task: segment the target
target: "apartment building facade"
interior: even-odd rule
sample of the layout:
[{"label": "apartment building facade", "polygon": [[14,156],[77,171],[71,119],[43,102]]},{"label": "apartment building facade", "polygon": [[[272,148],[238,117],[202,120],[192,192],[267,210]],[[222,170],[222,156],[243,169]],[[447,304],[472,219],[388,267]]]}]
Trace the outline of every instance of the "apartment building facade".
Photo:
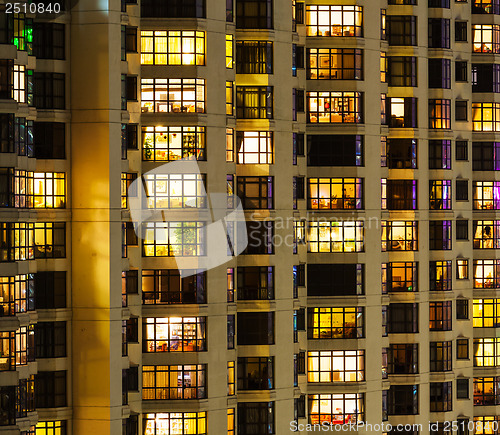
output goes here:
[{"label": "apartment building facade", "polygon": [[[0,18],[0,433],[45,435],[116,434],[132,435],[275,434],[307,431],[309,425],[373,424],[375,429],[357,428],[362,432],[396,432],[396,424],[418,425],[398,432],[447,433],[453,420],[459,433],[497,434],[500,402],[497,290],[500,286],[500,221],[496,219],[500,203],[500,141],[500,104],[494,94],[500,92],[500,3],[496,0],[307,0],[83,0],[11,10],[8,4]],[[245,213],[249,244],[241,255],[207,270],[202,266],[214,213],[205,192],[239,197]],[[133,203],[149,211],[167,210],[163,220],[134,222]],[[178,174],[167,166],[184,158],[196,163],[199,170]],[[225,235],[217,242],[225,249]]]}]

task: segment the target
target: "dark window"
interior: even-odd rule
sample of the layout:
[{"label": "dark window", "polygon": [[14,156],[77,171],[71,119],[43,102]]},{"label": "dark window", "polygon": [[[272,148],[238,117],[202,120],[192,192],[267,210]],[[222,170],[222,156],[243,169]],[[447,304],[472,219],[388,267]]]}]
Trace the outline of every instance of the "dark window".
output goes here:
[{"label": "dark window", "polygon": [[468,299],[457,299],[456,302],[456,318],[460,320],[464,320],[469,319],[469,303]]},{"label": "dark window", "polygon": [[431,8],[450,8],[450,0],[428,0],[428,7]]},{"label": "dark window", "polygon": [[237,390],[265,390],[274,389],[274,357],[238,357],[237,378]]},{"label": "dark window", "polygon": [[443,342],[430,342],[430,372],[443,372],[452,370],[452,341],[445,341]]},{"label": "dark window", "polygon": [[457,395],[457,399],[469,399],[469,385],[470,381],[469,378],[458,378],[456,381]]},{"label": "dark window", "polygon": [[35,326],[35,350],[36,358],[49,358],[66,357],[66,322],[60,321],[58,322],[38,322]]},{"label": "dark window", "polygon": [[[138,415],[129,415],[131,416],[123,420],[122,433],[122,435],[138,435],[139,433],[139,428]],[[60,434],[65,435],[66,431]]]},{"label": "dark window", "polygon": [[273,193],[274,177],[237,177],[237,194],[241,200],[244,209],[270,209],[274,208]]},{"label": "dark window", "polygon": [[54,59],[65,60],[65,24],[35,22],[33,25],[33,55],[40,59]]},{"label": "dark window", "polygon": [[387,370],[388,374],[418,374],[418,344],[390,344],[387,354]]},{"label": "dark window", "polygon": [[274,402],[239,402],[237,412],[238,420],[238,427],[237,431],[239,435],[262,435],[273,434],[275,433]]},{"label": "dark window", "polygon": [[456,340],[457,348],[457,359],[469,359],[469,340],[467,339],[458,339]]},{"label": "dark window", "polygon": [[429,331],[450,331],[452,327],[452,301],[444,301],[442,302],[429,302]]},{"label": "dark window", "polygon": [[[0,62],[0,99],[13,99],[13,79],[14,81],[13,72],[13,60],[5,60],[1,59]],[[23,84],[20,85],[24,88]]]},{"label": "dark window", "polygon": [[437,221],[431,220],[433,221],[429,221],[429,250],[448,250],[452,249],[451,224],[451,220]]},{"label": "dark window", "polygon": [[126,26],[126,37],[125,46],[126,52],[136,53],[138,51],[137,48],[137,28],[135,27]]},{"label": "dark window", "polygon": [[430,291],[447,291],[452,290],[452,261],[430,261],[429,263]]},{"label": "dark window", "polygon": [[466,100],[456,100],[455,103],[455,120],[458,121],[467,121],[468,117],[467,107],[468,103]]},{"label": "dark window", "polygon": [[67,405],[66,392],[66,379],[67,375],[66,371],[52,371],[48,372],[39,372],[35,376],[35,394],[36,408],[45,408],[66,407]]},{"label": "dark window", "polygon": [[273,87],[269,86],[264,86],[248,87],[236,86],[236,114],[237,118],[248,119],[273,119]]},{"label": "dark window", "polygon": [[393,210],[417,210],[417,180],[403,180],[383,179],[382,182],[382,209]]},{"label": "dark window", "polygon": [[34,122],[34,146],[36,159],[65,159],[65,123],[53,122]]},{"label": "dark window", "polygon": [[264,41],[236,41],[236,73],[241,74],[273,74],[273,43]]},{"label": "dark window", "polygon": [[274,299],[274,266],[248,266],[246,267],[237,267],[237,300],[270,300]]},{"label": "dark window", "polygon": [[274,246],[273,242],[274,234],[274,222],[270,221],[249,221],[247,223],[247,228],[248,244],[243,254],[248,255],[270,254],[274,254]]},{"label": "dark window", "polygon": [[386,17],[388,42],[390,46],[417,46],[417,16],[401,16],[391,15]]},{"label": "dark window", "polygon": [[468,220],[457,220],[456,223],[456,240],[467,240],[469,239],[468,230]]},{"label": "dark window", "polygon": [[235,345],[235,315],[228,315],[227,318],[227,349],[234,349]]},{"label": "dark window", "polygon": [[241,312],[237,314],[237,339],[238,345],[269,345],[274,344],[274,312]]},{"label": "dark window", "polygon": [[418,413],[418,385],[391,385],[388,394],[388,415],[414,415]]},{"label": "dark window", "polygon": [[472,86],[472,92],[489,92],[500,93],[500,65],[494,64],[472,64],[471,68]]},{"label": "dark window", "polygon": [[137,101],[137,76],[126,76],[126,100],[129,101]]},{"label": "dark window", "polygon": [[386,149],[387,167],[390,169],[417,169],[417,139],[387,139]]},{"label": "dark window", "polygon": [[433,58],[428,60],[428,76],[429,80],[428,85],[429,88],[436,88],[451,89],[451,60],[447,59],[437,59]]},{"label": "dark window", "polygon": [[0,426],[8,426],[16,424],[16,387],[12,386],[8,387],[3,385],[0,389]]},{"label": "dark window", "polygon": [[36,299],[35,304],[38,309],[66,308],[66,272],[38,272],[34,275],[35,281],[35,295]]},{"label": "dark window", "polygon": [[451,140],[429,140],[429,169],[451,169]]},{"label": "dark window", "polygon": [[273,29],[273,4],[272,0],[236,0],[236,28],[241,29]]},{"label": "dark window", "polygon": [[458,42],[467,42],[468,36],[467,25],[467,21],[455,21],[455,41]]},{"label": "dark window", "polygon": [[226,0],[226,22],[233,22],[234,16],[234,0]]},{"label": "dark window", "polygon": [[364,294],[364,265],[360,264],[313,264],[309,263],[307,266],[307,292],[308,296],[336,296],[359,295]]},{"label": "dark window", "polygon": [[468,201],[468,180],[461,180],[457,179],[456,182],[456,200],[459,201]]},{"label": "dark window", "polygon": [[301,45],[293,44],[292,45],[292,76],[296,77],[297,73],[297,69],[304,69],[305,65],[305,47]]},{"label": "dark window", "polygon": [[15,152],[14,145],[14,114],[0,114],[0,153],[10,153]]},{"label": "dark window", "polygon": [[418,121],[417,98],[409,97],[401,98],[389,97],[387,100],[387,121],[390,128],[416,128],[418,125]]},{"label": "dark window", "polygon": [[141,16],[150,18],[205,18],[206,11],[205,10],[205,0],[170,0],[167,2],[159,2],[156,0],[141,0]]},{"label": "dark window", "polygon": [[50,73],[34,72],[34,104],[37,109],[65,109],[65,74],[57,73]]},{"label": "dark window", "polygon": [[487,171],[500,170],[500,142],[473,142],[472,145],[473,171]]},{"label": "dark window", "polygon": [[430,412],[446,412],[452,410],[452,382],[444,382],[436,383],[430,382]]},{"label": "dark window", "polygon": [[395,303],[393,304],[389,304],[387,329],[389,333],[418,333],[418,304],[404,303]]},{"label": "dark window", "polygon": [[428,44],[429,48],[443,48],[450,49],[450,19],[434,18],[430,18],[428,21]]},{"label": "dark window", "polygon": [[387,59],[387,74],[389,86],[398,87],[412,87],[417,86],[417,58],[408,56],[389,56]]},{"label": "dark window", "polygon": [[197,270],[183,270],[183,273],[187,276],[181,277],[179,270],[162,269],[160,270],[142,270],[142,290],[143,304],[147,305],[152,304],[197,304],[206,303],[206,272]]},{"label": "dark window", "polygon": [[307,148],[308,166],[364,166],[363,153],[364,137],[356,135],[307,135]]},{"label": "dark window", "polygon": [[455,61],[455,81],[458,82],[467,82],[467,61]]},{"label": "dark window", "polygon": [[468,161],[468,141],[466,140],[457,140],[455,144],[456,145],[455,152],[455,159],[458,161]]}]

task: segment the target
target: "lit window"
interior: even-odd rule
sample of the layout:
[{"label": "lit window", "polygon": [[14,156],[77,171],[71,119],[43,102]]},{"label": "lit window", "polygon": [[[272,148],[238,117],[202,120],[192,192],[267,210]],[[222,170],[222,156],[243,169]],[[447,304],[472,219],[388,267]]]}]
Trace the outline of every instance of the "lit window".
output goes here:
[{"label": "lit window", "polygon": [[385,52],[380,52],[380,64],[381,82],[386,84],[387,80],[387,74],[388,68],[387,53]]},{"label": "lit window", "polygon": [[364,337],[364,308],[360,307],[340,307],[338,308],[308,308],[308,326],[307,331],[308,339],[355,339]]},{"label": "lit window", "polygon": [[205,189],[205,184],[206,178],[205,174],[157,174],[147,174],[143,175],[145,191],[147,198],[145,198],[148,208],[161,208],[165,209],[186,208],[207,208],[207,197]]},{"label": "lit window", "polygon": [[[15,370],[16,363],[15,358],[15,351],[16,347],[15,342],[15,332],[0,332],[0,371],[4,371]],[[0,278],[0,282],[0,286],[3,286],[1,280],[4,278]]]},{"label": "lit window", "polygon": [[359,6],[308,5],[306,7],[306,16],[307,36],[352,36],[363,37],[363,8]]},{"label": "lit window", "polygon": [[308,208],[311,209],[362,209],[363,205],[363,179],[357,178],[308,178]]},{"label": "lit window", "polygon": [[357,49],[344,49],[326,48],[322,49],[312,48],[308,50],[308,57],[309,61],[307,79],[346,80],[363,80],[363,50]]},{"label": "lit window", "polygon": [[136,187],[136,183],[132,189],[131,188],[132,183],[136,180],[138,174],[134,173],[121,173],[121,208],[125,210],[128,206],[128,197],[137,196]]},{"label": "lit window", "polygon": [[230,81],[226,81],[226,115],[231,116],[233,115],[234,109],[234,82]]},{"label": "lit window", "polygon": [[403,263],[394,262],[392,263],[382,263],[382,293],[395,292],[411,292],[418,291],[418,262],[401,262]]},{"label": "lit window", "polygon": [[197,256],[201,256],[205,255],[205,222],[189,222],[185,221],[179,222],[171,222],[150,222],[143,224],[143,256],[148,257]]},{"label": "lit window", "polygon": [[473,328],[495,328],[500,327],[500,299],[473,299]]},{"label": "lit window", "polygon": [[37,423],[35,435],[66,435],[67,432],[66,429],[67,428],[66,421],[42,421]]},{"label": "lit window", "polygon": [[20,103],[26,103],[26,85],[25,70],[25,66],[21,65],[14,65],[14,87],[13,96],[14,100]]},{"label": "lit window", "polygon": [[382,251],[416,251],[418,244],[418,222],[414,221],[382,221]]},{"label": "lit window", "polygon": [[227,368],[228,388],[228,396],[232,396],[235,395],[235,366],[235,362],[230,360],[227,364]]},{"label": "lit window", "polygon": [[472,111],[473,131],[493,131],[495,132],[500,131],[500,103],[486,102],[472,102]]},{"label": "lit window", "polygon": [[344,221],[318,222],[312,221],[308,223],[308,252],[364,252],[364,222],[360,221],[353,222],[351,221]]},{"label": "lit window", "polygon": [[473,44],[473,52],[480,53],[500,53],[500,25],[482,24],[472,24]]},{"label": "lit window", "polygon": [[493,221],[473,220],[473,234],[474,232],[473,247],[475,249],[500,249],[500,221]]},{"label": "lit window", "polygon": [[34,226],[34,238],[35,258],[63,258],[66,256],[65,241],[66,237],[65,233],[66,227],[64,222],[52,223],[43,223],[37,222],[33,224]]},{"label": "lit window", "polygon": [[205,65],[205,32],[197,31],[141,31],[141,64],[146,65]]},{"label": "lit window", "polygon": [[364,393],[356,393],[354,394],[317,394],[308,396],[309,412],[309,420],[310,424],[322,424],[326,423],[334,425],[339,424],[352,424],[364,420]]},{"label": "lit window", "polygon": [[237,131],[236,136],[237,162],[239,164],[273,164],[274,160],[273,151],[273,132],[265,131]]},{"label": "lit window", "polygon": [[429,129],[451,129],[451,100],[447,99],[429,99]]},{"label": "lit window", "polygon": [[429,274],[430,282],[429,291],[448,291],[452,290],[452,262],[449,260],[445,261],[429,261]]},{"label": "lit window", "polygon": [[429,183],[430,200],[429,209],[432,210],[451,210],[451,180],[430,180]]},{"label": "lit window", "polygon": [[142,112],[190,113],[205,113],[205,79],[141,79],[141,106]]},{"label": "lit window", "polygon": [[456,278],[459,280],[469,279],[469,260],[467,259],[457,259],[456,261],[457,271]]},{"label": "lit window", "polygon": [[202,399],[206,398],[206,365],[174,365],[152,366],[143,365],[142,370],[142,400],[175,400]]},{"label": "lit window", "polygon": [[500,260],[492,259],[487,259],[483,260],[473,260],[474,288],[480,288],[491,289],[500,288]]},{"label": "lit window", "polygon": [[473,387],[474,395],[473,399],[474,403],[474,406],[494,406],[500,404],[500,377],[473,377]]},{"label": "lit window", "polygon": [[231,408],[227,410],[227,434],[230,435],[234,435],[235,433],[235,408]]},{"label": "lit window", "polygon": [[206,350],[206,343],[205,339],[206,329],[206,317],[171,317],[167,318],[146,318],[143,322],[143,352],[197,352]]},{"label": "lit window", "polygon": [[473,188],[474,210],[500,210],[500,182],[494,181],[473,181]]},{"label": "lit window", "polygon": [[318,92],[307,92],[308,123],[363,123],[363,93],[357,92]]},{"label": "lit window", "polygon": [[233,162],[234,160],[234,129],[232,128],[226,128],[226,162]]},{"label": "lit window", "polygon": [[495,367],[500,365],[500,338],[475,338],[473,341],[474,367]]},{"label": "lit window", "polygon": [[144,435],[207,435],[207,412],[193,412],[189,413],[173,412],[171,413],[149,413],[144,415],[143,419]]},{"label": "lit window", "polygon": [[451,330],[452,326],[452,301],[446,301],[442,302],[429,302],[429,330],[434,331],[447,331]]},{"label": "lit window", "polygon": [[381,179],[381,186],[382,190],[381,199],[381,205],[382,209],[395,210],[417,210],[417,180],[403,180]]},{"label": "lit window", "polygon": [[365,354],[364,350],[355,350],[353,351],[318,351],[308,352],[308,382],[319,383],[344,382],[360,382],[365,380]]},{"label": "lit window", "polygon": [[233,68],[233,60],[234,56],[233,51],[234,43],[234,39],[233,35],[226,35],[226,68],[231,69]]},{"label": "lit window", "polygon": [[500,14],[500,4],[498,0],[473,0],[472,7],[472,14]]},{"label": "lit window", "polygon": [[184,126],[180,127],[168,126],[162,127],[148,126],[142,128],[142,139],[143,161],[172,161],[179,160],[183,158],[196,158],[196,160],[206,160],[206,142],[205,127],[190,127]]},{"label": "lit window", "polygon": [[[35,208],[65,208],[65,173],[37,172],[33,172],[33,199]],[[28,192],[30,190],[28,186]]]},{"label": "lit window", "polygon": [[[496,435],[499,433],[500,423],[500,416],[474,416],[473,422],[474,426],[474,435]],[[464,425],[468,425],[468,421],[464,421]],[[459,423],[460,427],[462,425]]]}]

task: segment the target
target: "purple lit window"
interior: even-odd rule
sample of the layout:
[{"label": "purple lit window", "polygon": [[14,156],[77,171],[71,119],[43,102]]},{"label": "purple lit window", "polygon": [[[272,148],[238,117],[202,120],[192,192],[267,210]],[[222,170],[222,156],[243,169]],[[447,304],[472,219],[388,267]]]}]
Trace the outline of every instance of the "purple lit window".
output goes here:
[{"label": "purple lit window", "polygon": [[429,180],[429,195],[430,201],[429,210],[451,210],[451,180]]}]

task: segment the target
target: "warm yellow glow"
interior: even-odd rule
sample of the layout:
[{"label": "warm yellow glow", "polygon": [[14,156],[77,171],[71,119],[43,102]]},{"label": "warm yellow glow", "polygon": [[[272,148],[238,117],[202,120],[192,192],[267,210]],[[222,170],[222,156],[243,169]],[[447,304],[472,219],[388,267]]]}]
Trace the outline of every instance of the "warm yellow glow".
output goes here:
[{"label": "warm yellow glow", "polygon": [[167,413],[145,414],[145,422],[144,435],[158,435],[162,434],[169,435],[204,435],[207,433],[206,428],[206,412],[186,413]]},{"label": "warm yellow glow", "polygon": [[358,6],[307,5],[306,8],[306,14],[307,36],[362,36],[363,7]]},{"label": "warm yellow glow", "polygon": [[25,69],[25,65],[14,65],[14,92],[13,96],[14,100],[20,103],[26,103],[26,88]]},{"label": "warm yellow glow", "polygon": [[175,31],[141,31],[141,64],[146,65],[205,65],[205,32],[195,31]]},{"label": "warm yellow glow", "polygon": [[233,51],[234,43],[233,39],[234,39],[233,35],[226,35],[226,68],[230,68],[229,69],[233,68]]},{"label": "warm yellow glow", "polygon": [[473,302],[473,327],[495,327],[499,326],[500,321],[499,308],[499,299],[475,299]]},{"label": "warm yellow glow", "polygon": [[308,382],[324,383],[337,382],[359,382],[364,380],[364,350],[357,350],[355,351],[318,351],[308,352]]},{"label": "warm yellow glow", "polygon": [[273,164],[273,153],[272,134],[269,132],[246,131],[244,132],[239,132],[238,137],[239,144],[238,151],[238,164]]},{"label": "warm yellow glow", "polygon": [[500,131],[500,103],[480,102],[472,102],[472,111],[473,131],[479,131],[496,132]]},{"label": "warm yellow glow", "polygon": [[358,222],[351,222],[347,221],[343,222],[318,222],[314,221],[308,223],[309,235],[308,242],[309,248],[309,252],[362,252],[364,249],[364,223],[360,221]]},{"label": "warm yellow glow", "polygon": [[66,433],[65,429],[65,422],[61,421],[43,421],[37,423],[36,428],[36,435],[62,435]]}]

